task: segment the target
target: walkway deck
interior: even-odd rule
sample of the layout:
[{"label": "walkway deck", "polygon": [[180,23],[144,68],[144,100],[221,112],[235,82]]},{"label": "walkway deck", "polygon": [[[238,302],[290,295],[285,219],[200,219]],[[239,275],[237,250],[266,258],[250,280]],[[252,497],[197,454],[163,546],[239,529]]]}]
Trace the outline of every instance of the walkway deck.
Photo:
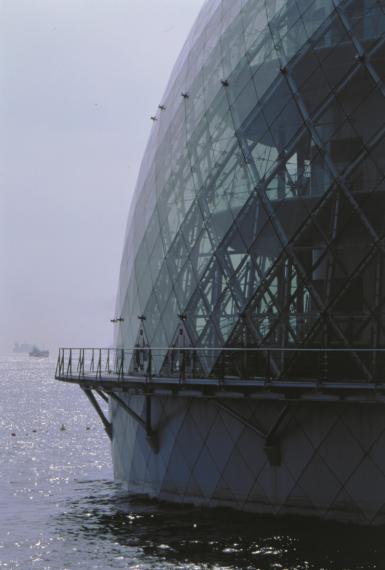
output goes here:
[{"label": "walkway deck", "polygon": [[[62,381],[77,384],[86,390],[98,390],[106,393],[125,392],[136,394],[164,396],[168,395],[199,398],[248,398],[312,401],[380,402],[385,404],[385,374],[382,378],[378,373],[385,356],[384,350],[355,349],[353,359],[358,355],[363,366],[357,366],[352,378],[345,377],[343,364],[352,358],[352,351],[336,349],[226,349],[194,349],[190,348],[156,349],[142,347],[128,350],[95,348],[86,349],[60,348],[56,369],[55,378]],[[295,376],[295,372],[302,366],[314,373],[310,376]],[[373,362],[376,363],[377,377],[368,378],[366,373],[373,373]],[[205,374],[205,366],[213,371]]]}]

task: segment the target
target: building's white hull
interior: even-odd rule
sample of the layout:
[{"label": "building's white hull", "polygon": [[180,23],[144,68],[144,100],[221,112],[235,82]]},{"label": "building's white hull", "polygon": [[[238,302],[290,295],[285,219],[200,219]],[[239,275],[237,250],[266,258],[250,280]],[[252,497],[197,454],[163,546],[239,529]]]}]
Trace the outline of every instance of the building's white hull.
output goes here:
[{"label": "building's white hull", "polygon": [[[376,525],[385,523],[385,418],[383,406],[376,404],[305,403],[292,403],[285,419],[278,430],[276,440],[280,447],[281,465],[273,466],[266,455],[263,438],[250,428],[208,399],[172,397],[153,397],[152,402],[153,427],[158,433],[159,450],[155,454],[143,428],[121,407],[111,402],[111,416],[113,427],[112,453],[115,477],[126,482],[132,490],[167,500],[210,506],[226,506],[259,513],[309,515],[331,520]],[[249,399],[226,399],[226,404],[252,424],[268,432],[282,409],[283,402]],[[144,418],[144,396],[125,396],[124,401]]]}]

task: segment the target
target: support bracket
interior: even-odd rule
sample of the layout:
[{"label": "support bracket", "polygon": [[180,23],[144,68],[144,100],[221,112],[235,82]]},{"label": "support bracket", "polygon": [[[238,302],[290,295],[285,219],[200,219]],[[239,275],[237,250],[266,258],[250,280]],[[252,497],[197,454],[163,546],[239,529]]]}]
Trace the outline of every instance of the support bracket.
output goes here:
[{"label": "support bracket", "polygon": [[281,454],[280,441],[277,435],[278,430],[289,411],[289,403],[286,404],[279,413],[268,432],[265,431],[259,427],[252,423],[230,407],[218,400],[214,400],[214,404],[219,408],[223,410],[236,419],[241,423],[257,434],[260,438],[264,440],[264,449],[270,465],[275,466],[281,465]]},{"label": "support bracket", "polygon": [[253,431],[260,437],[264,439],[266,438],[266,433],[262,429],[248,421],[248,420],[239,414],[229,406],[218,400],[214,400],[215,405],[219,408],[225,411],[240,422]]},{"label": "support bracket", "polygon": [[289,404],[287,403],[282,409],[274,422],[266,436],[265,441],[264,449],[270,464],[274,466],[278,466],[281,465],[281,450],[280,441],[277,435],[279,428],[287,413],[289,409]]},{"label": "support bracket", "polygon": [[158,434],[152,427],[152,402],[150,394],[145,396],[145,420],[141,417],[131,408],[118,396],[113,392],[109,393],[110,398],[114,401],[134,419],[140,426],[142,428],[145,430],[147,439],[151,448],[156,455],[159,451]]},{"label": "support bracket", "polygon": [[88,389],[82,388],[85,394],[89,400],[102,421],[104,428],[111,441],[112,439],[112,426],[111,422],[109,422],[102,410],[91,389]]}]

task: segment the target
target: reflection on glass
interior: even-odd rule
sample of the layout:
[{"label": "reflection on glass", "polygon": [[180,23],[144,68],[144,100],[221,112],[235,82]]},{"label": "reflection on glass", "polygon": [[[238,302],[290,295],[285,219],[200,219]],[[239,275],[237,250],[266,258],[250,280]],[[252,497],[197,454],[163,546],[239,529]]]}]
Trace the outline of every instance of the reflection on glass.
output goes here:
[{"label": "reflection on glass", "polygon": [[[296,0],[223,2],[207,2],[184,48],[162,100],[166,109],[156,121],[142,166],[133,203],[122,264],[117,313],[125,316],[115,342],[126,347],[137,335],[138,325],[137,314],[147,315],[150,345],[172,345],[179,326],[178,314],[186,313],[186,334],[193,346],[381,347],[385,346],[384,299],[381,282],[385,265],[380,244],[384,236],[383,211],[384,178],[385,54],[383,43],[385,16],[379,2],[364,0],[343,2]],[[375,363],[361,367],[365,380],[375,376]],[[282,360],[276,366],[289,366]]]}]

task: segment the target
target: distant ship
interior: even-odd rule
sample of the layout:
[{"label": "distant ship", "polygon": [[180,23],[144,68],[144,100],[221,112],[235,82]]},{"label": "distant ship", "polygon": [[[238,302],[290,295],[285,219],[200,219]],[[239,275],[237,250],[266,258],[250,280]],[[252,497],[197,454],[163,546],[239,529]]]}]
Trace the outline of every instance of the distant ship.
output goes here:
[{"label": "distant ship", "polygon": [[41,350],[39,349],[35,346],[33,346],[31,351],[29,352],[29,356],[34,357],[48,357],[49,355],[49,351],[47,350]]}]

